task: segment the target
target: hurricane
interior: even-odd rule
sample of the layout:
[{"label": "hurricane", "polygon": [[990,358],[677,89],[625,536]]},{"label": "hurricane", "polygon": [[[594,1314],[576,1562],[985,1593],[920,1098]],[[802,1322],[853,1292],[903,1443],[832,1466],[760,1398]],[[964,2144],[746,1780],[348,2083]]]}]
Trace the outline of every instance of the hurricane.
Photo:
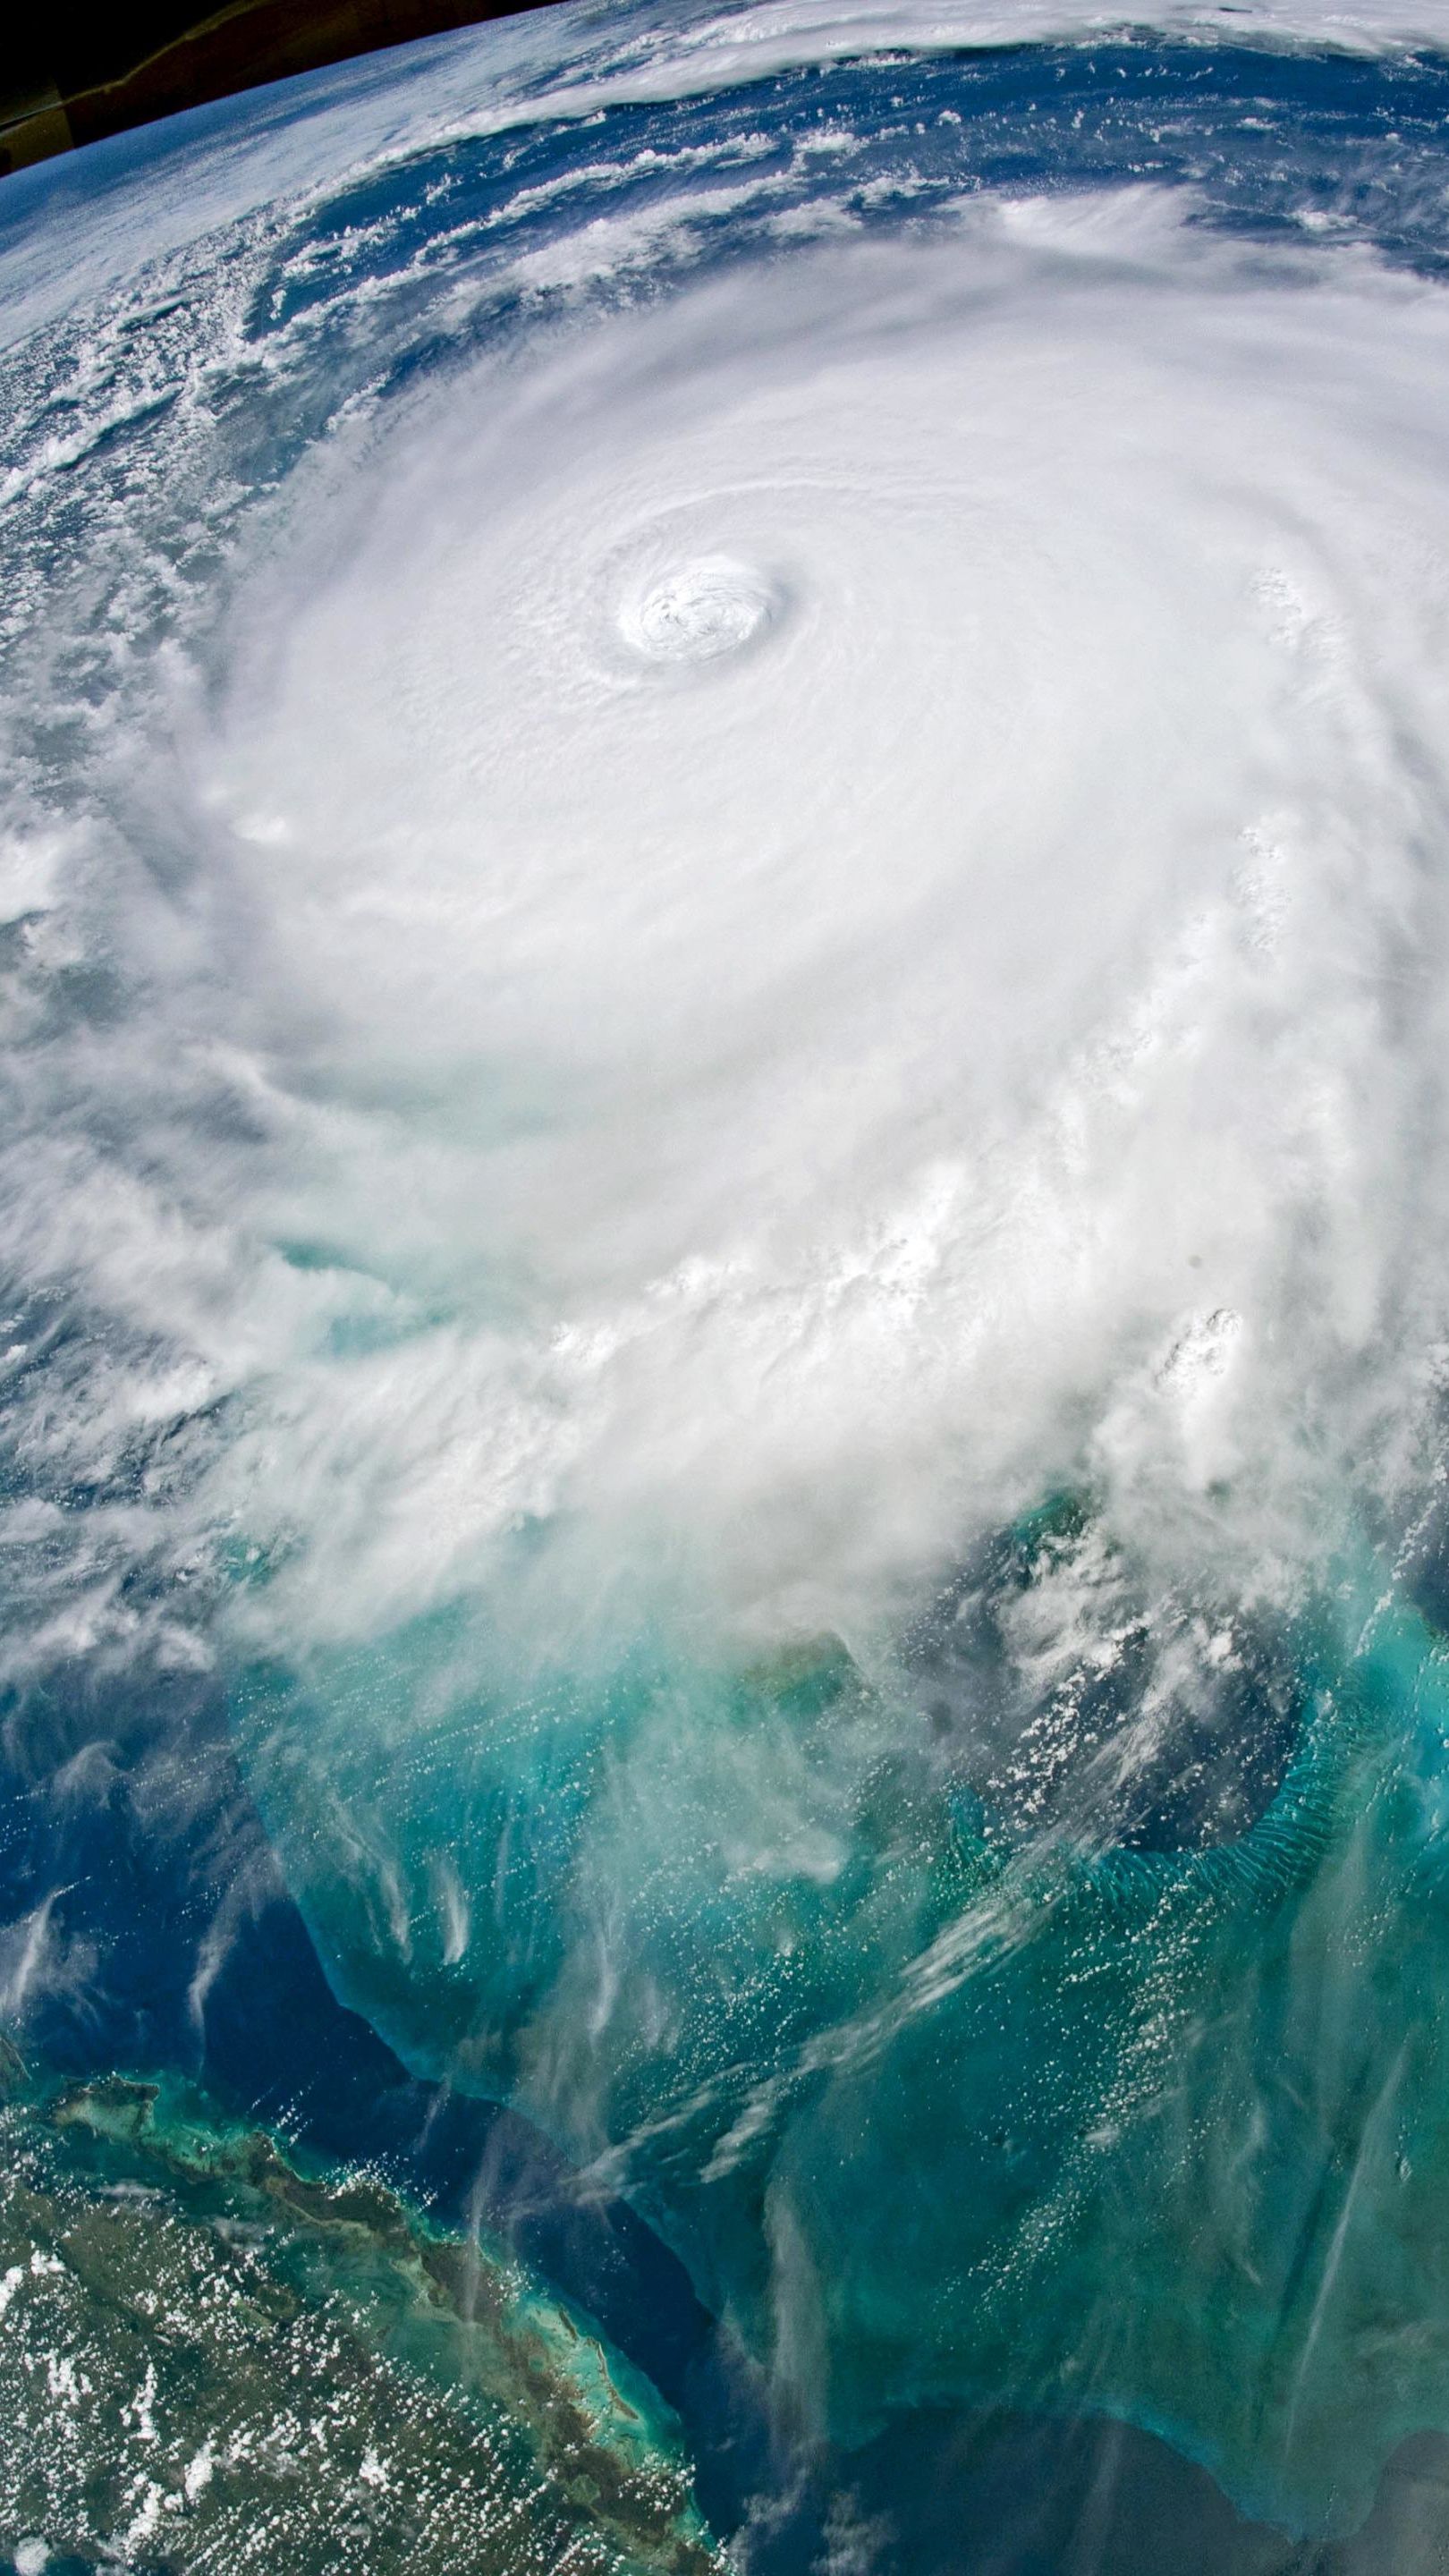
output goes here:
[{"label": "hurricane", "polygon": [[[1169,8],[1123,24],[1074,5],[570,4],[301,78],[7,179],[0,205],[5,1267],[0,2006],[10,2064],[0,2538],[18,2567],[899,2571],[1429,2570],[1449,2427],[1449,25],[1440,11]],[[157,2264],[202,2302],[176,2349],[113,2323]],[[287,2373],[343,2389],[324,2439],[276,2395]],[[271,2297],[293,2343],[265,2366],[248,2320]]]}]

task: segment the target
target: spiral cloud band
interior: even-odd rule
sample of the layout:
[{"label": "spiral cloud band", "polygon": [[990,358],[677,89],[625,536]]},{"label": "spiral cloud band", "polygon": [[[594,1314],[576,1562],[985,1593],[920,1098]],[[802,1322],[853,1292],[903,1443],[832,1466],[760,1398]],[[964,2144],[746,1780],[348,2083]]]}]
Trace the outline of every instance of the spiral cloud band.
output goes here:
[{"label": "spiral cloud band", "polygon": [[94,1795],[107,1693],[217,1692],[244,1780],[335,1990],[418,2072],[515,2107],[665,2239],[797,2430],[857,2442],[912,2405],[999,2402],[1130,2418],[1211,2468],[1238,2504],[1299,2529],[1351,2528],[1402,2435],[1449,2422],[1446,2255],[1444,1370],[1449,1331],[1449,314],[1440,27],[1360,16],[1323,45],[1283,15],[1109,35],[1043,10],[1000,22],[762,9],[708,18],[560,14],[314,84],[304,137],[262,106],[138,174],[98,166],[75,278],[55,253],[68,175],[16,202],[4,452],[9,1351],[6,1668],[19,1714],[92,1692],[96,1741],[65,1794]]}]

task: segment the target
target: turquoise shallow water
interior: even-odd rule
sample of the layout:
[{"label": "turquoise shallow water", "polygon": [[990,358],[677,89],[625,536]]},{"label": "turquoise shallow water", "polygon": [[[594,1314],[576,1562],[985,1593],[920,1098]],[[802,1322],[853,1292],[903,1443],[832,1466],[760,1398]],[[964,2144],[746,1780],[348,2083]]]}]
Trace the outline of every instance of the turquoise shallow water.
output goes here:
[{"label": "turquoise shallow water", "polygon": [[[416,2068],[513,2101],[648,2216],[810,2424],[858,2441],[903,2406],[968,2401],[1122,2415],[1209,2466],[1243,2509],[1309,2531],[1356,2529],[1397,2443],[1444,2418],[1446,2359],[1441,2234],[1446,2076],[1437,2009],[1449,1707],[1444,1646],[1420,1612],[1364,1575],[1346,1579],[1292,1639],[1300,1718],[1286,1773],[1247,1832],[1171,1851],[1105,1844],[1085,1801],[1044,1836],[1013,1831],[828,1643],[780,1668],[732,1678],[661,1672],[587,1701],[564,1690],[509,1714],[458,1702],[422,1743],[395,1714],[430,1693],[437,1637],[411,1635],[301,1697],[255,1681],[237,1703],[242,1753],[338,1988]],[[465,1936],[437,1882],[442,1852],[481,1901]],[[787,1837],[794,1861],[767,1869],[738,1863]],[[1054,1547],[1029,1524],[1026,1559]]]}]

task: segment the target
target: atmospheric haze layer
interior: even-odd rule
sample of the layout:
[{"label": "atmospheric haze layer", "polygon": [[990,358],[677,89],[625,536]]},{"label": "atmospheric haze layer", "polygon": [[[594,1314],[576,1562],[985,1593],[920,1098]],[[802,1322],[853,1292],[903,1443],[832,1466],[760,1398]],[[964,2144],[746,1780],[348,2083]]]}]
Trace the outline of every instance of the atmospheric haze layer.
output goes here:
[{"label": "atmospheric haze layer", "polygon": [[[37,2067],[42,2199],[64,2134],[234,2177],[231,2112],[190,2110],[183,2151],[60,2078],[220,2076],[216,2015],[265,1911],[292,1908],[331,1989],[430,2100],[503,2104],[567,2195],[632,2213],[687,2277],[779,2459],[845,2458],[930,2408],[1138,2427],[1287,2534],[1351,2534],[1406,2436],[1449,2432],[1449,124],[1444,12],[1180,9],[1126,29],[1071,7],[768,6],[561,9],[315,76],[8,181],[0,207],[5,1301],[6,2027]],[[174,2482],[86,2527],[37,2467],[56,2547],[218,2568],[178,2454]],[[134,1853],[164,1848],[178,1885],[174,2028],[123,1957]],[[647,2547],[621,2504],[588,2565],[709,2563],[671,2464]],[[246,2102],[272,2101],[283,1986],[254,2001]],[[367,2204],[391,2262],[440,2266]],[[45,2549],[17,2487],[0,2542]]]}]

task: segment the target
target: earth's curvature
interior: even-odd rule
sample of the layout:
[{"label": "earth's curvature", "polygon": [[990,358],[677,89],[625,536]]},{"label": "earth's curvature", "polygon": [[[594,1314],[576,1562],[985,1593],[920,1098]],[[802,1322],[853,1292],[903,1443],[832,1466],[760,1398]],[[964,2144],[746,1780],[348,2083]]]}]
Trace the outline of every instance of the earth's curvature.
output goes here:
[{"label": "earth's curvature", "polygon": [[[692,2566],[1126,2568],[1073,2530],[1008,2542],[999,2464],[947,2549],[910,2522],[924,2424],[1133,2428],[1213,2533],[1257,2524],[1255,2570],[1357,2532],[1406,2440],[1449,2432],[1449,21],[1440,10],[1174,10],[1126,28],[1072,7],[761,6],[557,9],[310,78],[9,180],[0,204],[5,1060],[4,1919],[17,2259],[2,2268],[0,2544],[19,2568]],[[202,2402],[75,2244],[154,2204],[175,2248],[269,2244],[322,2342],[368,2283],[346,2435],[258,2433],[267,2376]],[[498,2485],[473,2535],[437,2520],[462,2473],[392,2431],[424,2386],[469,2417]],[[46,2317],[74,2275],[101,2306]]]}]

